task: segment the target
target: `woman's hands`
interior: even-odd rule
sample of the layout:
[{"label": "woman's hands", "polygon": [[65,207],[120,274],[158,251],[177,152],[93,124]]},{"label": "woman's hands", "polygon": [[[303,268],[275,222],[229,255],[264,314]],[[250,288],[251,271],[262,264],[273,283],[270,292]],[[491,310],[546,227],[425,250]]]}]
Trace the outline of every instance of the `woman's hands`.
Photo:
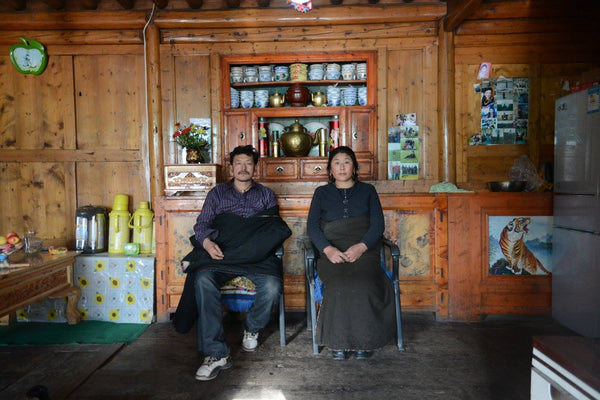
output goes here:
[{"label": "woman's hands", "polygon": [[222,251],[218,245],[209,238],[208,237],[204,239],[203,244],[204,249],[205,249],[212,259],[219,260],[223,259],[224,255]]},{"label": "woman's hands", "polygon": [[362,242],[354,245],[349,248],[344,252],[342,252],[334,246],[327,246],[323,251],[331,263],[338,264],[336,263],[350,262],[354,262],[359,259],[362,255],[367,249],[367,246]]},{"label": "woman's hands", "polygon": [[359,259],[362,255],[367,249],[367,247],[364,243],[360,242],[352,246],[346,250],[343,254],[345,255],[347,263],[348,262],[354,262]]}]

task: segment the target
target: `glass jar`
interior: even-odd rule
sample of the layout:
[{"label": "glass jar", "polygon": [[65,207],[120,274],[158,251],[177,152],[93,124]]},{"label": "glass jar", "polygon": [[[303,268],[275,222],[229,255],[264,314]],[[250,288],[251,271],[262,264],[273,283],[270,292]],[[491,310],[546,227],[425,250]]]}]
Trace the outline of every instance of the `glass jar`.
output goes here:
[{"label": "glass jar", "polygon": [[24,238],[25,248],[25,253],[35,253],[41,251],[43,246],[42,243],[42,239],[38,237],[35,236],[35,231],[30,230],[25,236]]}]

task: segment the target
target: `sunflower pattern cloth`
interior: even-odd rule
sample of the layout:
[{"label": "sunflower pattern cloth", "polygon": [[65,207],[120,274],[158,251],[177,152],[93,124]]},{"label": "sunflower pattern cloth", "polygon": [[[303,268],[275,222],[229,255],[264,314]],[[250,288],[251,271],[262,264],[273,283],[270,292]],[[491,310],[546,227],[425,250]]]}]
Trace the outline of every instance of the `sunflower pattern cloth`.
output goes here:
[{"label": "sunflower pattern cloth", "polygon": [[[89,255],[80,255],[75,259],[74,272],[75,284],[81,289],[82,294],[78,304],[78,309],[83,320],[107,321],[121,323],[139,323],[150,324],[153,316],[154,294],[154,255],[139,255],[131,257],[104,253]],[[42,302],[31,305],[24,309],[17,311],[17,321],[66,322],[66,298],[64,299],[47,299]]]}]

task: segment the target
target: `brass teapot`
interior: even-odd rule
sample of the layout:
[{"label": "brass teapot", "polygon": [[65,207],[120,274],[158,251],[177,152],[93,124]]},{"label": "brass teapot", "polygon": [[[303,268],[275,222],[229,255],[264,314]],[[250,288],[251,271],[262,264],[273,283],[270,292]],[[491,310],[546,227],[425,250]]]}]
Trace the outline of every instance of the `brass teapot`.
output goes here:
[{"label": "brass teapot", "polygon": [[319,144],[319,136],[316,134],[314,139],[303,125],[299,123],[299,119],[295,119],[295,123],[285,128],[284,134],[280,138],[281,147],[286,156],[297,157],[303,157],[308,155],[312,147],[313,146]]},{"label": "brass teapot", "polygon": [[324,106],[327,104],[327,98],[326,94],[325,94],[320,91],[315,92],[317,93],[311,93],[311,99],[312,105],[317,107]]},{"label": "brass teapot", "polygon": [[285,99],[285,95],[282,95],[277,92],[276,92],[269,97],[269,105],[272,107],[281,107],[284,105]]}]

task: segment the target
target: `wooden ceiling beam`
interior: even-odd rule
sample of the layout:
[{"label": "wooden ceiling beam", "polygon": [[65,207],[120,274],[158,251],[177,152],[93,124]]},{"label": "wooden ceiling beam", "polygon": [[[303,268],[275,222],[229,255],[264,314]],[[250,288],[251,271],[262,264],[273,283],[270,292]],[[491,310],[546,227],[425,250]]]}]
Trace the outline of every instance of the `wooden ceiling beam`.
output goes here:
[{"label": "wooden ceiling beam", "polygon": [[462,22],[480,6],[483,0],[448,0],[447,4],[448,9],[446,17],[444,18],[443,27],[444,31],[451,32],[458,28]]},{"label": "wooden ceiling beam", "polygon": [[98,0],[80,0],[81,3],[84,9],[91,10],[96,10],[98,5]]},{"label": "wooden ceiling beam", "polygon": [[197,9],[201,8],[202,4],[203,4],[203,0],[185,0],[192,9]]},{"label": "wooden ceiling beam", "polygon": [[134,0],[117,0],[118,3],[125,9],[133,9],[135,2]]},{"label": "wooden ceiling beam", "polygon": [[153,0],[153,2],[159,9],[163,9],[167,7],[168,3],[168,0]]},{"label": "wooden ceiling beam", "polygon": [[64,8],[65,6],[65,0],[42,0],[42,2],[55,9],[55,10],[59,10]]},{"label": "wooden ceiling beam", "polygon": [[72,12],[55,12],[33,13],[28,14],[26,19],[16,19],[14,13],[0,13],[0,31],[47,30],[64,30],[79,29],[90,30],[95,29],[102,30],[125,29],[138,29],[144,26],[146,22],[146,11],[127,11],[103,12],[102,18],[98,18],[98,14],[95,12],[84,11]]},{"label": "wooden ceiling beam", "polygon": [[25,9],[26,7],[26,0],[10,0],[9,3],[12,7],[14,9],[17,11],[20,11]]},{"label": "wooden ceiling beam", "polygon": [[338,25],[367,24],[438,21],[443,18],[446,13],[446,5],[441,3],[432,4],[424,3],[414,3],[397,5],[382,4],[357,6],[353,5],[341,8],[331,7],[316,8],[308,13],[286,13],[279,9],[271,8],[262,9],[224,10],[207,10],[200,13],[194,13],[178,11],[160,12],[156,14],[154,21],[159,28],[175,29],[198,28],[233,28],[269,26],[311,26],[327,24]]},{"label": "wooden ceiling beam", "polygon": [[579,18],[594,17],[600,14],[600,2],[596,1],[580,0],[560,1],[562,0],[517,0],[519,1],[497,2],[484,2],[473,14],[469,16],[469,19],[505,19],[534,18],[538,19],[545,18],[567,18],[565,17]]}]

